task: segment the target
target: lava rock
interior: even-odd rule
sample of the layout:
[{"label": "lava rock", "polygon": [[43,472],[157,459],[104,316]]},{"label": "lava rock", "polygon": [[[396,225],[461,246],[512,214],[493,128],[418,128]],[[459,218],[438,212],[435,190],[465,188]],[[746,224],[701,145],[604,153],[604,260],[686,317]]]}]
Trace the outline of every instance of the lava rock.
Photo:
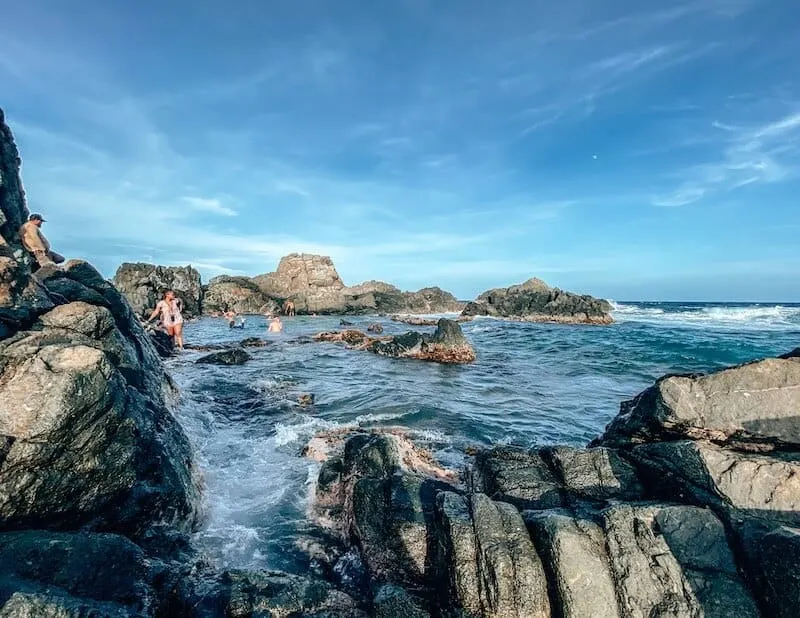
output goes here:
[{"label": "lava rock", "polygon": [[611,306],[607,301],[586,295],[579,295],[553,288],[540,279],[534,278],[516,286],[490,290],[482,294],[473,302],[468,303],[462,312],[463,316],[489,316],[509,318],[523,321],[596,324],[612,324]]},{"label": "lava rock", "polygon": [[113,279],[113,283],[126,298],[137,315],[147,317],[162,298],[165,291],[172,290],[183,303],[184,317],[195,317],[201,315],[203,291],[199,272],[190,266],[182,267],[168,267],[142,263],[123,263],[118,269]]},{"label": "lava rock", "polygon": [[252,359],[252,356],[239,347],[212,353],[202,357],[195,362],[205,364],[228,365],[242,365]]}]

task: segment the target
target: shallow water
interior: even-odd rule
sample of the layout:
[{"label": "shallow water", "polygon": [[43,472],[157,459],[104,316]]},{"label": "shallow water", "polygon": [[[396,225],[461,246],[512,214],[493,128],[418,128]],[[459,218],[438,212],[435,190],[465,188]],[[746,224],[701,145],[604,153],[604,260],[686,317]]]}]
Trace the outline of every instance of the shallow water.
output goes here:
[{"label": "shallow water", "polygon": [[[405,426],[431,447],[445,464],[460,465],[463,447],[501,442],[528,445],[555,443],[582,445],[600,433],[617,412],[620,401],[631,398],[664,373],[708,370],[785,352],[800,345],[800,305],[615,304],[615,324],[607,327],[521,324],[483,318],[461,325],[477,351],[478,361],[469,366],[444,366],[417,361],[388,359],[330,344],[306,343],[300,337],[338,328],[339,317],[301,317],[284,319],[285,333],[268,336],[264,318],[250,317],[244,330],[231,331],[223,320],[205,319],[186,325],[186,340],[193,343],[231,342],[255,335],[273,341],[267,348],[249,350],[254,359],[240,368],[193,364],[202,353],[188,352],[169,364],[183,393],[179,417],[195,446],[207,481],[208,524],[196,539],[220,567],[278,568],[302,573],[308,563],[294,545],[297,537],[311,529],[304,516],[317,466],[299,455],[307,440],[318,430],[349,426]],[[373,317],[347,318],[362,330],[371,322],[380,321],[388,334],[423,329]],[[301,394],[314,393],[315,406],[304,408],[296,402]]]}]

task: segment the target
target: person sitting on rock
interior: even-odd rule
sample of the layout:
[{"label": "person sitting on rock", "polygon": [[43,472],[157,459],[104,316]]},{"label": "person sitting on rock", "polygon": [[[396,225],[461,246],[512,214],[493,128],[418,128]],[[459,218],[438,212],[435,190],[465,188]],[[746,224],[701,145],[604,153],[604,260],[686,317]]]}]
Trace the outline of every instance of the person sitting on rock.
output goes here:
[{"label": "person sitting on rock", "polygon": [[156,316],[160,315],[162,327],[173,339],[175,343],[180,350],[184,350],[183,331],[183,318],[182,314],[183,306],[181,299],[177,298],[175,294],[172,290],[168,290],[164,295],[163,299],[157,303],[156,307],[146,322],[151,322]]},{"label": "person sitting on rock", "polygon": [[279,316],[274,316],[270,322],[268,328],[268,332],[273,333],[279,333],[283,330],[283,325],[281,321]]},{"label": "person sitting on rock", "polygon": [[32,254],[39,267],[63,263],[65,258],[52,250],[49,242],[41,231],[41,226],[45,221],[41,214],[34,213],[29,216],[27,223],[23,224],[20,230],[21,241],[25,249]]}]

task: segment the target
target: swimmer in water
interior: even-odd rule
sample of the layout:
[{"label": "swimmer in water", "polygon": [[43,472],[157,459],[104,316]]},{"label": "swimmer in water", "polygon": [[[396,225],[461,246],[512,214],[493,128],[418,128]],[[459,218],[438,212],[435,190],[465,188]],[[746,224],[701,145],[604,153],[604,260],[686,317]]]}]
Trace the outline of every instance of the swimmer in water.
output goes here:
[{"label": "swimmer in water", "polygon": [[275,316],[277,317],[273,317],[269,324],[268,328],[268,332],[273,333],[278,333],[282,332],[283,325],[279,317]]}]

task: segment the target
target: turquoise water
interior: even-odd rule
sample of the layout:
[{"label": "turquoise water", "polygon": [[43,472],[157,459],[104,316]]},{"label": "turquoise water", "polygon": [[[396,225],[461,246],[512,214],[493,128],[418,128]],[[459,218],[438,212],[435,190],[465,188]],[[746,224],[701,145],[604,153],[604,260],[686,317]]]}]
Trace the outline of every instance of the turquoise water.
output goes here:
[{"label": "turquoise water", "polygon": [[[617,412],[620,401],[632,397],[665,373],[709,370],[783,352],[800,346],[800,305],[785,305],[620,303],[614,306],[616,323],[607,327],[522,324],[482,318],[462,326],[477,351],[478,361],[468,366],[443,366],[408,360],[387,359],[329,344],[309,343],[307,335],[338,328],[340,317],[301,317],[284,319],[285,332],[268,337],[264,318],[249,318],[245,330],[231,331],[223,320],[205,319],[186,325],[186,339],[193,343],[221,343],[257,335],[272,340],[270,347],[251,350],[254,359],[243,367],[222,367],[193,364],[201,354],[189,351],[169,364],[184,398],[178,415],[196,447],[207,481],[208,523],[196,540],[220,566],[305,570],[309,565],[294,546],[298,536],[312,531],[304,516],[318,465],[300,457],[300,450],[316,431],[347,426],[402,426],[432,449],[445,464],[459,466],[463,447],[501,442],[525,445],[560,443],[582,445],[599,434]],[[413,328],[378,318],[348,317],[359,329],[379,320],[390,334]],[[295,402],[304,392],[316,395],[314,408],[303,408]]]}]

